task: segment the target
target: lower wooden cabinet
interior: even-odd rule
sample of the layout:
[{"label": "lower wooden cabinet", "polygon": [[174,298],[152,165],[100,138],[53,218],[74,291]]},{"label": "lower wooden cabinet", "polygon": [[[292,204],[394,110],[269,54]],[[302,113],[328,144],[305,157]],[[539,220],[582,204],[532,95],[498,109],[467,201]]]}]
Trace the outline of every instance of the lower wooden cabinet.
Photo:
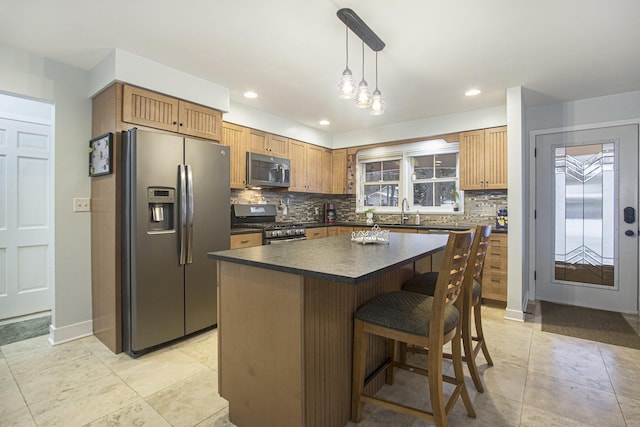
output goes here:
[{"label": "lower wooden cabinet", "polygon": [[508,249],[507,245],[508,235],[500,233],[493,233],[490,237],[483,273],[482,284],[482,298],[505,302],[507,301],[507,277],[508,259],[507,255]]},{"label": "lower wooden cabinet", "polygon": [[231,235],[230,240],[230,248],[234,249],[258,246],[262,245],[262,232],[257,232],[255,233],[239,234],[235,235]]},{"label": "lower wooden cabinet", "polygon": [[349,226],[329,226],[331,227],[327,227],[327,236],[330,236],[349,235],[353,232],[353,227]]},{"label": "lower wooden cabinet", "polygon": [[327,237],[328,235],[328,231],[326,227],[318,227],[314,228],[307,228],[306,231],[306,238],[309,239],[313,239]]}]

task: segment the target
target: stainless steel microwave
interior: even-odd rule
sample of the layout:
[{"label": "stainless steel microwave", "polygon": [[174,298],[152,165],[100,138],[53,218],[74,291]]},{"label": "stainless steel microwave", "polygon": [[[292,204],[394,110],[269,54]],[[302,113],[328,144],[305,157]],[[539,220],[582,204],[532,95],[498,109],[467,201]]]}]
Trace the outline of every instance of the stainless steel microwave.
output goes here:
[{"label": "stainless steel microwave", "polygon": [[290,187],[290,159],[282,158],[251,152],[247,152],[247,182],[248,186],[257,187]]}]

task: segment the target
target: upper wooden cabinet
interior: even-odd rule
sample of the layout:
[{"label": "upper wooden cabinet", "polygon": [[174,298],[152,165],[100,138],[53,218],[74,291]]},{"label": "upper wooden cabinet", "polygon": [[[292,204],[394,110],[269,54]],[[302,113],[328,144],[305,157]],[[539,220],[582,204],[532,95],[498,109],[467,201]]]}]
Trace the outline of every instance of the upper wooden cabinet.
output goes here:
[{"label": "upper wooden cabinet", "polygon": [[332,182],[333,178],[332,173],[332,149],[323,148],[322,151],[321,172],[322,178],[322,184],[321,193],[326,194],[332,194]]},{"label": "upper wooden cabinet", "polygon": [[177,99],[151,91],[128,85],[123,85],[123,91],[122,122],[131,123],[216,141],[220,141],[222,134],[222,115],[220,111]]},{"label": "upper wooden cabinet", "polygon": [[460,133],[460,188],[464,190],[507,189],[507,127],[500,127]]},{"label": "upper wooden cabinet", "polygon": [[347,149],[338,149],[332,151],[332,168],[331,172],[332,176],[332,183],[331,194],[347,194]]},{"label": "upper wooden cabinet", "polygon": [[313,192],[322,192],[322,148],[314,145],[295,140],[289,139],[289,152],[291,163],[290,174],[291,184],[288,191]]},{"label": "upper wooden cabinet", "polygon": [[244,127],[225,122],[223,125],[223,134],[221,143],[230,147],[230,188],[246,188],[246,166],[247,162],[246,157],[248,133],[249,129]]},{"label": "upper wooden cabinet", "polygon": [[262,154],[266,154],[279,157],[289,157],[289,142],[287,138],[280,136],[253,129],[249,129],[249,151]]}]

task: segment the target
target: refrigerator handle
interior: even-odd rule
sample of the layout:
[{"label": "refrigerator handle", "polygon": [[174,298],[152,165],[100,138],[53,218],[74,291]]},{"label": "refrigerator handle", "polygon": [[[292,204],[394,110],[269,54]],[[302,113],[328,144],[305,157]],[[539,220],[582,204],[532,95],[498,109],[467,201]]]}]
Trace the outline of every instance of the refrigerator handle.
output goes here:
[{"label": "refrigerator handle", "polygon": [[186,174],[184,165],[180,164],[179,169],[180,202],[180,253],[179,264],[183,266],[186,262],[187,238],[187,203]]},{"label": "refrigerator handle", "polygon": [[193,183],[193,178],[192,169],[191,165],[186,165],[187,179],[187,193],[188,203],[186,228],[187,230],[187,255],[186,264],[192,264],[193,230],[194,204]]}]

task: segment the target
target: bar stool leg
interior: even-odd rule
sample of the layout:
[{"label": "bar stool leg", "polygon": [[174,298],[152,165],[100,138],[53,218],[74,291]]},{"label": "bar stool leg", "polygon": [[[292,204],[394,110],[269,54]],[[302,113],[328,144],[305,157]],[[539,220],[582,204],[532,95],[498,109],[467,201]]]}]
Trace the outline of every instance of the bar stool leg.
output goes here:
[{"label": "bar stool leg", "polygon": [[[475,354],[474,345],[472,337],[471,318],[471,302],[466,302],[465,300],[463,310],[461,330],[462,336],[462,341],[464,348],[465,359],[472,379],[476,389],[480,392],[484,392],[484,388],[479,374],[475,359]],[[474,316],[477,322],[478,317]]]},{"label": "bar stool leg", "polygon": [[[473,307],[474,315],[476,332],[479,343],[480,342],[483,354],[489,366],[493,366],[493,362],[490,356],[486,343],[482,327],[481,312],[481,303],[480,301]],[[475,358],[475,351],[474,353],[474,360]]]},{"label": "bar stool leg", "polygon": [[461,385],[461,396],[468,415],[473,418],[476,418],[476,414],[467,391],[462,365],[461,345],[460,328],[457,329],[456,335],[452,341],[452,357],[455,376],[457,383]]},{"label": "bar stool leg", "polygon": [[438,346],[430,350],[427,362],[428,368],[428,376],[429,392],[433,415],[434,421],[437,427],[447,427],[448,423],[443,394],[442,373],[442,346]]}]

